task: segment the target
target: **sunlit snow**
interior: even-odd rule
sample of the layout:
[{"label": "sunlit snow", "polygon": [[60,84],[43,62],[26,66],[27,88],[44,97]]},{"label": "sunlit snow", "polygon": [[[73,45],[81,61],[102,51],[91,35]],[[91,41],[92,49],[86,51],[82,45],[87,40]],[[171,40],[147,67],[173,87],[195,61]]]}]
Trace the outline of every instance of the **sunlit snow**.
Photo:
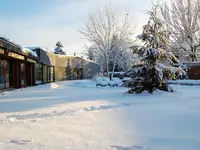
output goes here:
[{"label": "sunlit snow", "polygon": [[199,150],[200,146],[200,132],[199,128],[200,124],[200,86],[171,85],[176,92],[170,93],[158,91],[153,94],[144,93],[140,95],[131,95],[125,94],[128,88],[120,87],[96,87],[94,82],[87,80],[81,81],[69,81],[59,82],[43,85],[5,92],[0,95],[0,150],[17,150],[26,149],[49,150],[144,150]]}]

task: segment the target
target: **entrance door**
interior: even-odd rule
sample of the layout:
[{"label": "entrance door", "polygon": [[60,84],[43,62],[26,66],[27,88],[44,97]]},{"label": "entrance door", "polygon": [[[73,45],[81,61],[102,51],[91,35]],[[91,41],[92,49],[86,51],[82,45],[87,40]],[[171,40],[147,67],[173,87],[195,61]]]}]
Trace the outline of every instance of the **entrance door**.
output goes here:
[{"label": "entrance door", "polygon": [[5,84],[6,88],[10,87],[10,83],[11,73],[11,63],[7,60],[5,60],[5,68],[6,66],[5,71]]},{"label": "entrance door", "polygon": [[1,89],[5,88],[5,73],[4,64],[4,60],[0,60],[0,89]]},{"label": "entrance door", "polygon": [[20,73],[21,77],[20,75],[21,79],[21,86],[25,86],[26,84],[26,64],[22,62],[21,61],[20,69]]},{"label": "entrance door", "polygon": [[33,64],[29,63],[26,63],[26,85],[31,86],[33,85],[33,75],[34,69],[33,68]]},{"label": "entrance door", "polygon": [[79,79],[83,79],[83,70],[84,69],[80,68],[79,67],[78,72]]},{"label": "entrance door", "polygon": [[0,89],[7,88],[11,87],[12,85],[12,65],[11,67],[12,63],[8,60],[0,60]]},{"label": "entrance door", "polygon": [[76,71],[76,79],[83,79],[83,69],[81,68],[77,68]]}]

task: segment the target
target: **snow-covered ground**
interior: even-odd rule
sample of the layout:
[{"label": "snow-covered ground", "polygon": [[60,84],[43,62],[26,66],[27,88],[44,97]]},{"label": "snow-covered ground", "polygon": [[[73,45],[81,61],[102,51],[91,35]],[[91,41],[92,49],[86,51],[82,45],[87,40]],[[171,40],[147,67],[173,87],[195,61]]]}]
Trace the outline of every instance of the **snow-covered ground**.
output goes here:
[{"label": "snow-covered ground", "polygon": [[174,94],[159,91],[152,94],[144,93],[141,95],[129,95],[124,93],[128,89],[121,87],[95,87],[95,83],[90,81],[66,81],[32,87],[4,93],[0,97],[0,150],[26,150],[30,149],[39,150],[143,150],[200,150],[200,86],[190,86],[172,85],[175,90]]},{"label": "snow-covered ground", "polygon": [[200,85],[200,80],[172,80],[168,82],[172,84],[176,84],[189,85]]}]

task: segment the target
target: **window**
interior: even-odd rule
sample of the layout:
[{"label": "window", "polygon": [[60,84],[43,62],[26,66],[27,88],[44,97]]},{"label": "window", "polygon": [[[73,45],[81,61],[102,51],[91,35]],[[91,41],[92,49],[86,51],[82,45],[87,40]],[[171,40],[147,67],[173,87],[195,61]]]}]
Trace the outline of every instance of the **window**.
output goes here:
[{"label": "window", "polygon": [[43,83],[47,83],[47,72],[48,70],[46,65],[43,65]]},{"label": "window", "polygon": [[35,66],[35,84],[41,84],[42,82],[42,65],[40,63],[36,63]]},{"label": "window", "polygon": [[54,67],[51,67],[50,70],[50,81],[53,82],[54,80]]},{"label": "window", "polygon": [[50,74],[51,76],[50,71],[50,67],[48,65],[47,70],[47,82],[50,82]]},{"label": "window", "polygon": [[12,79],[11,78],[12,76],[11,71],[12,73],[11,63],[7,60],[0,60],[0,89],[5,88],[7,88],[11,86],[11,84],[10,84]]},{"label": "window", "polygon": [[10,87],[10,71],[11,73],[10,68],[11,70],[10,66],[10,62],[9,61],[5,61],[6,65],[6,69],[5,72],[6,78],[5,76],[6,80],[6,87]]},{"label": "window", "polygon": [[4,84],[5,79],[4,74],[4,60],[0,60],[0,89],[4,88],[5,85]]},{"label": "window", "polygon": [[21,82],[22,87],[23,86],[26,85],[26,64],[25,63],[21,63],[20,68]]}]

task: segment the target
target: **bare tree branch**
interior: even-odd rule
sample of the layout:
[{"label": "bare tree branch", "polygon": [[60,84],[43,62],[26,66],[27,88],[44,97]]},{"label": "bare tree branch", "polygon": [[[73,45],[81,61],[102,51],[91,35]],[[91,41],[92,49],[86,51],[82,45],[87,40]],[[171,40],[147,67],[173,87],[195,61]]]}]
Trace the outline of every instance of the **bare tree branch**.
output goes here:
[{"label": "bare tree branch", "polygon": [[171,7],[166,5],[162,6],[161,7],[162,15],[166,24],[166,26],[170,35],[175,46],[174,49],[175,51],[180,53],[185,51],[187,54],[191,59],[193,62],[196,58],[197,60],[197,55],[200,51],[199,52],[200,44],[200,5],[198,0],[171,0]]},{"label": "bare tree branch", "polygon": [[91,50],[93,51],[95,56],[99,62],[103,65],[107,72],[112,71],[112,72],[115,70],[117,63],[121,64],[123,63],[119,63],[120,57],[122,57],[123,52],[125,47],[128,49],[132,40],[131,37],[133,35],[134,27],[132,23],[131,16],[128,11],[124,13],[126,14],[122,15],[116,10],[113,10],[110,6],[106,6],[102,9],[98,9],[95,11],[91,11],[88,16],[88,20],[85,23],[83,27],[80,27],[79,32],[84,38],[91,42],[92,46],[92,47],[88,49],[91,55]]}]

